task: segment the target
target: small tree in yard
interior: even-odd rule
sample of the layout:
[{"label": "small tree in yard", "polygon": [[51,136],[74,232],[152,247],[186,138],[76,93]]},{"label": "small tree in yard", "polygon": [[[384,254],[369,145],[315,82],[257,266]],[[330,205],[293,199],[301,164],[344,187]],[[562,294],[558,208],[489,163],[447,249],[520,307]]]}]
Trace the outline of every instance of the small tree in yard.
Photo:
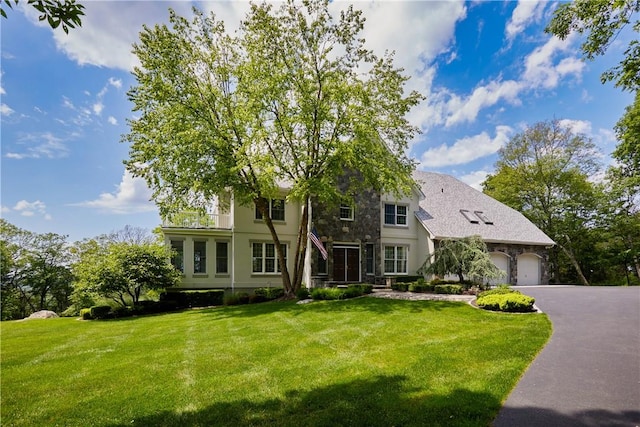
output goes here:
[{"label": "small tree in yard", "polygon": [[[358,36],[364,25],[362,14],[349,6],[336,20],[329,12],[329,0],[307,0],[300,3],[289,0],[276,9],[266,2],[252,5],[238,32],[232,36],[226,33],[222,22],[195,10],[192,23],[170,11],[171,29],[163,25],[144,29],[134,50],[142,65],[133,71],[138,84],[128,93],[139,118],[130,121],[131,132],[122,139],[132,144],[127,167],[135,176],[143,177],[154,191],[154,199],[164,217],[181,210],[204,209],[217,195],[231,191],[237,203],[256,206],[269,230],[277,252],[285,293],[292,297],[300,287],[307,245],[309,206],[312,197],[323,203],[336,204],[345,199],[337,185],[344,170],[357,170],[363,179],[353,183],[349,193],[355,194],[359,185],[399,195],[411,191],[413,163],[405,154],[408,142],[419,130],[404,119],[407,112],[423,98],[417,93],[404,94],[405,77],[400,69],[394,68],[392,54],[379,58],[364,47],[364,41]],[[284,251],[270,215],[269,199],[281,199],[279,185],[288,182],[287,202],[298,202],[302,207],[291,275],[286,265]]]},{"label": "small tree in yard", "polygon": [[492,262],[487,250],[486,245],[480,236],[470,236],[460,239],[447,239],[440,241],[432,256],[426,260],[424,265],[420,270],[421,274],[434,274],[440,276],[445,276],[449,274],[457,274],[460,282],[464,281],[465,275],[472,280],[495,279],[499,279],[504,277],[505,273],[501,270]]},{"label": "small tree in yard", "polygon": [[168,261],[169,257],[166,249],[163,245],[146,242],[137,244],[128,242],[113,242],[104,247],[95,245],[93,249],[85,252],[75,266],[78,279],[79,290],[111,299],[125,307],[129,300],[135,305],[139,300],[142,293],[146,291],[163,289],[175,285],[179,279],[180,274]]}]

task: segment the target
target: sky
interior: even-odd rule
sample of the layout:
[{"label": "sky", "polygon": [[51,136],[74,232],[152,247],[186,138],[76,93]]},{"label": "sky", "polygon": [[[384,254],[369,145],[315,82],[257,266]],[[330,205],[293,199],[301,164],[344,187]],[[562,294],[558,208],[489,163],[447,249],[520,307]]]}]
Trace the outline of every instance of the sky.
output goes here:
[{"label": "sky", "polygon": [[[22,2],[1,19],[0,100],[1,136],[0,204],[2,217],[18,227],[39,233],[52,232],[68,236],[70,242],[93,237],[130,226],[154,229],[161,221],[145,182],[126,173],[123,163],[128,157],[128,146],[121,136],[128,132],[127,120],[135,116],[126,93],[136,82],[130,71],[139,63],[130,48],[138,40],[142,26],[168,23],[168,7],[187,17],[193,5],[224,20],[228,30],[233,31],[250,7],[247,1],[190,2],[186,1],[81,1],[86,6],[81,28],[71,29],[68,35],[38,22],[37,12]],[[385,1],[337,1],[330,3],[336,15],[350,3],[364,12],[366,46],[378,54],[395,50],[395,62],[410,78],[406,88],[421,92],[426,99],[407,116],[423,132],[409,143],[409,154],[416,160],[419,170],[447,173],[477,188],[494,169],[498,150],[516,135],[537,122],[556,119],[592,140],[599,149],[603,168],[611,163],[610,155],[616,144],[614,126],[633,99],[610,84],[601,84],[600,73],[618,63],[632,33],[620,33],[605,55],[589,63],[581,60],[579,35],[562,41],[543,32],[558,3],[532,0],[499,2]]]}]

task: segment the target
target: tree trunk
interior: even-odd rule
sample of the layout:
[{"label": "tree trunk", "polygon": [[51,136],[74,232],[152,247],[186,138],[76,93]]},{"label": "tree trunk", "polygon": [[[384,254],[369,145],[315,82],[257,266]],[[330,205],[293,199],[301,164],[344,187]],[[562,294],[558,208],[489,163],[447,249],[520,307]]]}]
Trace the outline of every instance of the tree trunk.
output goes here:
[{"label": "tree trunk", "polygon": [[[558,244],[558,245],[563,251],[566,254],[577,273],[582,284],[586,286],[590,286],[590,284],[584,275],[578,262],[572,250],[564,245]],[[569,237],[565,236],[566,240],[571,244]]]},{"label": "tree trunk", "polygon": [[253,200],[262,215],[263,219],[271,234],[277,254],[282,277],[283,288],[286,296],[296,295],[292,285],[291,280],[284,256],[278,235],[273,224],[268,208],[268,201],[264,198],[260,197]]},{"label": "tree trunk", "polygon": [[308,228],[309,212],[308,206],[309,206],[308,197],[305,201],[302,212],[302,217],[300,222],[297,241],[296,254],[294,268],[294,276],[292,286],[292,290],[294,294],[300,289],[303,278],[305,263],[305,258],[307,247],[308,238],[307,237],[309,232]]}]

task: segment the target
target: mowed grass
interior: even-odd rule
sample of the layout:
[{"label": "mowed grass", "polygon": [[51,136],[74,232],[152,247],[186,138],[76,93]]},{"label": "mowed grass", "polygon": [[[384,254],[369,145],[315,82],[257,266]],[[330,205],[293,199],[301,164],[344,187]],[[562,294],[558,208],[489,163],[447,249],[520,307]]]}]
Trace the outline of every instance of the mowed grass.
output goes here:
[{"label": "mowed grass", "polygon": [[278,302],[247,306],[225,307],[111,321],[82,321],[64,318],[1,323],[1,426],[230,426],[253,425],[276,426],[439,426],[486,426],[491,422],[511,389],[550,336],[552,326],[545,315],[483,312],[461,303],[360,298],[356,300],[321,302],[305,305]]}]

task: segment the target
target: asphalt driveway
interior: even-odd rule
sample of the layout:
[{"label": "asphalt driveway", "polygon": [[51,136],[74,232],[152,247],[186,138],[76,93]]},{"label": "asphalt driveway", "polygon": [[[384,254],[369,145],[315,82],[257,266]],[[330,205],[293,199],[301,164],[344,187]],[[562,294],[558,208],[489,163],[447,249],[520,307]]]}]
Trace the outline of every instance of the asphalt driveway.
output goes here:
[{"label": "asphalt driveway", "polygon": [[493,424],[495,427],[558,426],[640,426],[640,287],[569,287],[547,286],[543,287],[517,287],[524,293],[536,298],[536,305],[548,315],[553,324],[553,333],[550,340],[529,368],[508,398]]}]

